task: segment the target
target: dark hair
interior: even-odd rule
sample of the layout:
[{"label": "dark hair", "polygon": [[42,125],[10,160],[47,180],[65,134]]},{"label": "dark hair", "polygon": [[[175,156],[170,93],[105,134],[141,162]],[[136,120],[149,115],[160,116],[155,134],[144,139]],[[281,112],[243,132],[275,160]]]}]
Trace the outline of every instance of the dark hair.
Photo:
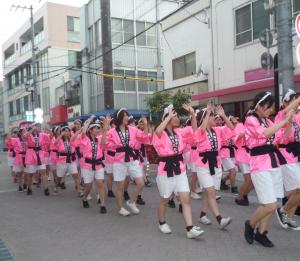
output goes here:
[{"label": "dark hair", "polygon": [[127,110],[123,109],[121,111],[119,110],[115,111],[114,116],[114,122],[116,126],[120,126],[122,123],[125,116],[125,115],[129,116],[129,112],[128,114]]},{"label": "dark hair", "polygon": [[192,124],[191,119],[188,119],[185,123],[186,126],[191,126]]},{"label": "dark hair", "polygon": [[115,120],[113,119],[111,119],[110,124],[111,127],[114,123],[115,125]]},{"label": "dark hair", "polygon": [[[255,96],[253,104],[252,109],[256,109],[254,108],[259,105],[262,106],[268,105],[267,106],[267,108],[269,108],[273,106],[274,102],[274,96],[272,95],[267,96],[263,101],[261,101],[262,98],[266,95],[267,95],[267,92],[261,92],[259,93]],[[258,103],[260,100],[261,102],[258,105]]]},{"label": "dark hair", "polygon": [[[203,109],[197,114],[196,118],[198,126],[200,126],[202,123],[207,114],[207,110],[205,109]],[[211,115],[213,115],[213,112],[211,112]]]},{"label": "dark hair", "polygon": [[129,125],[133,123],[136,124],[136,122],[134,118],[133,117],[129,119],[128,123]]}]

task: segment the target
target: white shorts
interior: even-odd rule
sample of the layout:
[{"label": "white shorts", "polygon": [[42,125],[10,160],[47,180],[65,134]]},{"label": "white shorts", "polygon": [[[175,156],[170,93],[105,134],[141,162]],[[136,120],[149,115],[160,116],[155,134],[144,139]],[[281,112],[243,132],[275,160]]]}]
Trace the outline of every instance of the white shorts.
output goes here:
[{"label": "white shorts", "polygon": [[98,180],[104,180],[104,169],[100,169],[95,171],[88,169],[81,168],[81,175],[83,179],[85,184],[93,183],[95,179]]},{"label": "white shorts", "polygon": [[251,174],[251,179],[255,189],[258,199],[260,203],[265,205],[266,204],[275,203],[277,200],[277,198],[283,198],[284,196],[283,183],[282,174],[280,170],[281,169],[276,168]]},{"label": "white shorts", "polygon": [[34,174],[39,170],[46,170],[46,165],[44,164],[42,165],[26,165],[25,170],[24,168],[24,172],[30,174]]},{"label": "white shorts", "polygon": [[232,169],[236,169],[235,160],[235,158],[223,158],[221,159],[222,161],[222,166],[224,171],[228,171]]},{"label": "white shorts", "polygon": [[158,189],[161,197],[164,198],[168,198],[174,193],[186,192],[190,192],[189,184],[188,179],[186,173],[182,173],[179,175],[174,175],[174,177],[167,177],[167,175],[158,175],[156,179]]},{"label": "white shorts", "polygon": [[60,164],[62,163],[57,163],[56,167],[57,173],[57,177],[61,178],[65,176],[67,173],[74,174],[78,174],[77,164],[76,161],[71,163],[66,163]]},{"label": "white shorts", "polygon": [[111,163],[105,163],[105,170],[106,174],[112,174],[113,172],[113,164]]},{"label": "white shorts", "polygon": [[300,187],[300,163],[294,163],[290,164],[282,165],[281,168],[283,178],[283,182],[285,190],[288,192],[293,191],[291,190],[299,189]]},{"label": "white shorts", "polygon": [[7,163],[9,167],[13,167],[13,163],[14,159],[13,157],[7,157]]},{"label": "white shorts", "polygon": [[137,160],[130,162],[118,163],[114,163],[113,166],[113,171],[114,181],[120,182],[118,181],[124,181],[127,175],[130,175],[132,179],[133,178],[138,178],[143,177],[142,167],[140,165],[138,160]]},{"label": "white shorts", "polygon": [[186,168],[189,170],[191,170],[190,153],[191,154],[189,150],[187,153],[186,151],[183,155],[186,165]]},{"label": "white shorts", "polygon": [[49,157],[45,157],[45,165],[48,166],[50,165],[50,158]]},{"label": "white shorts", "polygon": [[210,174],[210,172],[209,168],[203,167],[197,167],[197,174],[198,180],[200,184],[204,189],[207,188],[213,187],[217,190],[220,190],[220,187],[222,175],[222,169],[220,168],[215,168],[215,174],[213,175]]},{"label": "white shorts", "polygon": [[23,165],[19,166],[21,165],[16,166],[15,164],[13,167],[13,172],[19,173],[24,172],[25,168]]},{"label": "white shorts", "polygon": [[239,168],[241,172],[241,173],[245,175],[246,174],[250,174],[250,165],[247,163],[241,163],[243,162],[239,163]]}]

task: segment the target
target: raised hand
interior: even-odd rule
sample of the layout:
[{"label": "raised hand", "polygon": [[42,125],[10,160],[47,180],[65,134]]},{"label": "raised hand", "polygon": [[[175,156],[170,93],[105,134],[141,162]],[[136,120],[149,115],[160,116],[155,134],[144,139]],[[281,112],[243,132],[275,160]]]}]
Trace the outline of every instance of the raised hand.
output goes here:
[{"label": "raised hand", "polygon": [[225,113],[223,107],[220,105],[219,104],[216,108],[216,113],[222,117],[226,116],[225,115]]},{"label": "raised hand", "polygon": [[189,104],[184,104],[183,103],[182,108],[191,114],[195,112],[194,111],[193,107]]},{"label": "raised hand", "polygon": [[148,122],[147,123],[147,119],[143,114],[141,117],[141,120],[144,125],[145,126],[146,126]]}]

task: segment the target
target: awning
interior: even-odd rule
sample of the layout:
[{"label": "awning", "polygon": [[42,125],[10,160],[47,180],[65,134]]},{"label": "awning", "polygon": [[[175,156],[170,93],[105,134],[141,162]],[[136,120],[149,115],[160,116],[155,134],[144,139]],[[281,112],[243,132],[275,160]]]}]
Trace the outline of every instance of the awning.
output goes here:
[{"label": "awning", "polygon": [[[243,85],[227,88],[220,89],[215,91],[208,92],[192,95],[192,99],[193,101],[209,99],[210,98],[219,97],[234,94],[240,93],[244,93],[250,91],[264,89],[269,88],[273,88],[274,86],[274,80],[273,78],[269,78],[260,81],[250,82]],[[295,75],[294,78],[295,83],[296,83],[300,82],[300,75]]]},{"label": "awning", "polygon": [[[83,120],[87,120],[91,115],[94,115],[98,117],[103,116],[104,116],[108,115],[113,116],[115,110],[105,110],[101,111],[97,111],[99,112],[85,114],[77,117],[72,118],[73,121],[77,119]],[[130,116],[131,114],[134,118],[138,118],[142,116],[149,116],[149,112],[144,110],[127,110],[129,114]],[[70,122],[70,119],[69,120]]]}]

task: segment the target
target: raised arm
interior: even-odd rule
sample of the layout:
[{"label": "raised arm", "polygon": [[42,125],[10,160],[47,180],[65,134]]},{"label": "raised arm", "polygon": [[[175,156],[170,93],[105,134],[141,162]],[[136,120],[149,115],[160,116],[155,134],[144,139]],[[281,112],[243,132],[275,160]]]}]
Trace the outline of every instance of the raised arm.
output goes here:
[{"label": "raised arm", "polygon": [[217,114],[221,116],[225,123],[228,127],[229,129],[233,130],[234,128],[234,126],[226,115],[222,106],[220,105],[218,105],[216,109]]},{"label": "raised arm", "polygon": [[155,131],[156,135],[160,138],[163,132],[167,126],[169,122],[172,118],[176,116],[177,113],[175,111],[171,110],[169,110],[168,115],[161,123],[156,129]]},{"label": "raised arm", "polygon": [[188,113],[189,112],[191,116],[191,122],[192,128],[194,132],[197,130],[197,122],[195,112],[192,106],[187,104],[183,104],[182,106],[184,110],[185,109]]}]

